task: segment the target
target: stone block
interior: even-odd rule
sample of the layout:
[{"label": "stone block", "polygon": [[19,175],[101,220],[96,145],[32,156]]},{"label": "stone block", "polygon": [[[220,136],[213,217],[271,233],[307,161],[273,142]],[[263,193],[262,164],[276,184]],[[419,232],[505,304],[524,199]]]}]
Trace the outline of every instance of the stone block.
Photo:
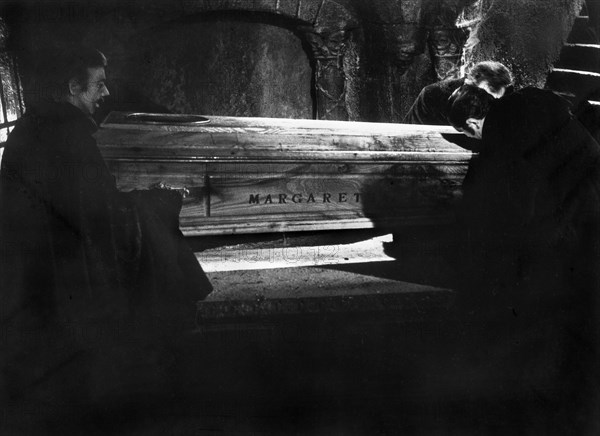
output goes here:
[{"label": "stone block", "polygon": [[320,9],[322,4],[325,0],[299,0],[297,16],[298,19],[311,23],[315,23]]},{"label": "stone block", "polygon": [[376,22],[393,24],[410,23],[419,23],[423,7],[422,2],[413,0],[411,1],[380,1],[382,0],[373,2],[370,6],[372,15],[370,19]]},{"label": "stone block", "polygon": [[584,71],[596,72],[600,72],[600,45],[596,44],[566,44],[563,48],[559,59],[555,66],[561,68]]},{"label": "stone block", "polygon": [[183,7],[186,12],[203,12],[225,10],[261,11],[274,12],[277,10],[277,0],[205,0],[201,1],[197,0],[183,0]]},{"label": "stone block", "polygon": [[333,0],[324,0],[322,6],[318,12],[315,23],[315,27],[326,29],[343,29],[355,27],[357,25],[357,21],[353,13],[348,9]]},{"label": "stone block", "polygon": [[277,5],[277,12],[282,15],[295,18],[299,8],[299,4],[301,0],[278,0]]},{"label": "stone block", "polygon": [[211,281],[215,286],[215,291],[205,300],[197,303],[197,321],[200,326],[210,322],[252,317],[336,314],[352,314],[356,316],[367,313],[383,315],[390,312],[398,319],[407,322],[422,321],[428,319],[441,319],[450,315],[454,302],[454,294],[450,289],[407,282],[392,278],[398,268],[394,262],[383,262],[370,267],[388,275],[384,277],[362,274],[361,266],[340,270],[316,267],[281,268],[217,273],[210,274]]},{"label": "stone block", "polygon": [[600,100],[600,73],[560,69],[555,69],[548,75],[546,87],[558,92],[565,93],[572,93],[577,97],[595,100]]},{"label": "stone block", "polygon": [[426,36],[422,28],[414,24],[387,24],[382,27],[386,48],[386,52],[402,63],[410,63],[415,56],[423,52],[425,48]]}]

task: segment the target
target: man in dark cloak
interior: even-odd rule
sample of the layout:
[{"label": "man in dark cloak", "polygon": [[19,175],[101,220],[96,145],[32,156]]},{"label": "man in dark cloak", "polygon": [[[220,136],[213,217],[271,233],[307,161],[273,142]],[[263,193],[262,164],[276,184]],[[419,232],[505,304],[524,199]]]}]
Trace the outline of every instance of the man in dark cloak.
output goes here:
[{"label": "man in dark cloak", "polygon": [[105,83],[106,58],[96,50],[80,47],[57,53],[42,65],[38,74],[52,88],[42,88],[54,97],[30,106],[9,136],[4,153],[0,174],[1,253],[0,270],[2,341],[2,375],[4,399],[10,403],[26,402],[40,411],[50,407],[60,411],[103,398],[156,391],[168,369],[157,362],[169,360],[166,344],[193,326],[195,303],[211,292],[211,286],[192,252],[185,244],[177,222],[183,199],[177,191],[153,189],[126,193],[118,191],[92,135],[98,129],[91,116],[108,92]]},{"label": "man in dark cloak", "polygon": [[[598,330],[600,275],[600,146],[572,114],[566,101],[551,91],[527,88],[497,99],[473,85],[465,85],[450,98],[449,120],[457,130],[481,141],[478,158],[470,167],[464,183],[464,195],[461,213],[464,247],[462,254],[462,301],[465,312],[484,321],[486,332],[480,350],[487,350],[490,366],[519,382],[522,390],[547,414],[546,431],[562,434],[591,434],[598,429]],[[532,422],[543,418],[534,415],[526,417]]]},{"label": "man in dark cloak", "polygon": [[454,91],[466,83],[475,85],[482,88],[496,98],[501,98],[506,92],[510,93],[512,89],[512,77],[510,71],[502,63],[491,61],[484,61],[475,65],[465,77],[453,79],[448,79],[425,86],[421,91],[402,122],[409,124],[444,125],[449,125],[447,109],[448,100]]}]

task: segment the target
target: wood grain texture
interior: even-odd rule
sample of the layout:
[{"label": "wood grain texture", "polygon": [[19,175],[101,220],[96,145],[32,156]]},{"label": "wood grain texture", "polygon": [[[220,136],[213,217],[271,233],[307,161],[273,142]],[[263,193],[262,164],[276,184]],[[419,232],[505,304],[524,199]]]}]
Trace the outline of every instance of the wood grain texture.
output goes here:
[{"label": "wood grain texture", "polygon": [[119,160],[107,159],[107,163],[112,173],[116,178],[119,189],[126,191],[136,189],[147,189],[149,186],[161,181],[173,186],[199,187],[204,186],[204,180],[206,172],[206,165],[201,163],[192,163],[172,161],[145,161],[141,159],[123,159]]},{"label": "wood grain texture", "polygon": [[321,176],[283,173],[280,178],[273,179],[253,178],[237,179],[218,177],[210,177],[211,195],[211,216],[260,215],[275,213],[287,213],[296,215],[308,212],[312,213],[335,214],[353,211],[358,218],[362,216],[362,203],[360,198],[362,185],[361,180],[351,176],[325,177]]},{"label": "wood grain texture", "polygon": [[460,189],[471,153],[449,142],[442,136],[456,131],[448,127],[330,121],[224,117],[208,117],[211,123],[196,125],[130,122],[124,113],[112,113],[97,134],[98,143],[121,190],[143,189],[159,181],[178,187],[192,188],[193,195],[186,199],[180,217],[181,229],[188,234],[243,233],[356,228],[443,221],[448,219],[453,202],[460,196]]},{"label": "wood grain texture", "polygon": [[163,157],[199,160],[261,160],[270,159],[295,161],[299,159],[336,161],[340,159],[361,160],[426,160],[437,159],[458,160],[468,158],[470,153],[443,138],[441,134],[457,134],[453,128],[444,126],[418,126],[397,124],[307,120],[219,117],[207,117],[212,121],[208,124],[184,126],[153,123],[124,123],[117,113],[112,113],[97,134],[97,138],[107,156],[117,157],[125,153],[133,156],[141,154],[143,145],[143,156],[156,158]]},{"label": "wood grain texture", "polygon": [[[346,217],[340,214],[330,217],[321,215],[304,214],[295,220],[289,215],[275,215],[209,218],[195,217],[185,219],[181,218],[180,224],[183,233],[187,236],[218,235],[293,232],[331,230],[348,230],[369,229],[377,227],[374,221],[368,218]],[[453,217],[449,214],[440,214],[433,216],[417,209],[407,212],[405,217],[388,217],[384,220],[378,221],[377,225],[385,226],[385,228],[400,228],[404,226],[427,225],[438,225],[446,223]]]}]

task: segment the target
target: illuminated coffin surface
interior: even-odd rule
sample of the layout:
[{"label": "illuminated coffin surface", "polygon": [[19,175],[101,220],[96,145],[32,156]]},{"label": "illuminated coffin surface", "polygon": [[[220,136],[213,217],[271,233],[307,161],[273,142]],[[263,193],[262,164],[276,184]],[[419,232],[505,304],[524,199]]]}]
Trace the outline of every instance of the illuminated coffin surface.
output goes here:
[{"label": "illuminated coffin surface", "polygon": [[376,123],[211,116],[206,124],[201,117],[168,115],[141,116],[113,111],[102,125],[96,136],[102,152],[121,190],[144,189],[159,181],[178,187],[187,187],[192,193],[185,201],[180,217],[181,229],[188,235],[245,233],[384,227],[393,228],[403,225],[439,223],[448,220],[452,202],[458,197],[471,153],[445,140],[441,135],[456,133],[451,127],[423,126]]}]

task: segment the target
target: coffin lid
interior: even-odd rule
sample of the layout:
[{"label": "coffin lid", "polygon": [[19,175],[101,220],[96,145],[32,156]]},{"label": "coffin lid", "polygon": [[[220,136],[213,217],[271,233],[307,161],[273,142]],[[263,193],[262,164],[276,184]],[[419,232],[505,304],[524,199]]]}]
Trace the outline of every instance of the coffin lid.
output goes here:
[{"label": "coffin lid", "polygon": [[273,118],[263,118],[161,114],[148,114],[125,112],[111,112],[101,125],[96,137],[103,154],[112,158],[137,156],[147,158],[174,158],[213,161],[218,160],[306,160],[337,159],[374,161],[385,160],[467,160],[472,153],[443,138],[462,135],[449,126],[435,126],[381,123]]}]

